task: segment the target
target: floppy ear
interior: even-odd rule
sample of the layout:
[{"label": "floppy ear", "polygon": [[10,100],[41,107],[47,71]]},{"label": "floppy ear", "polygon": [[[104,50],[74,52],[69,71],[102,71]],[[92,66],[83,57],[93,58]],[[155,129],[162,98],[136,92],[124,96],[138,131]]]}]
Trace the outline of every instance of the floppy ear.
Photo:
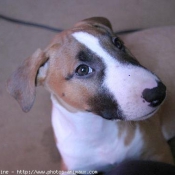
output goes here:
[{"label": "floppy ear", "polygon": [[36,91],[35,87],[37,83],[37,76],[40,66],[42,66],[48,59],[45,55],[43,51],[40,49],[38,49],[33,55],[25,60],[21,65],[12,75],[9,79],[7,83],[7,89],[10,94],[17,100],[21,107],[24,112],[28,112],[31,108],[33,105],[35,99]]},{"label": "floppy ear", "polygon": [[110,22],[107,18],[101,17],[91,17],[93,18],[89,18],[79,22],[74,26],[77,27],[81,25],[89,24],[95,27],[99,27],[106,28],[108,30],[112,30],[112,26]]}]

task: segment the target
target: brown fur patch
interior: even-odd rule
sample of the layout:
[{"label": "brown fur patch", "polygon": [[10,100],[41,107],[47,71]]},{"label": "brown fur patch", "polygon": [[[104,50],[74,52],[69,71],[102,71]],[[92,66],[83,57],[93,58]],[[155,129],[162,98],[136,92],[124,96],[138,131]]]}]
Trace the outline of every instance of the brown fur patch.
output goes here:
[{"label": "brown fur patch", "polygon": [[[78,53],[82,46],[78,44],[75,40],[71,40],[68,46],[64,44],[64,48],[59,46],[63,44],[56,43],[58,44],[54,44],[49,48],[47,53],[50,58],[49,63],[49,68],[47,77],[45,83],[46,89],[47,87],[49,91],[56,96],[56,99],[62,103],[64,102],[70,106],[79,110],[89,110],[89,107],[87,103],[88,99],[92,96],[93,96],[96,90],[97,86],[96,87],[96,82],[91,80],[85,80],[82,78],[74,78],[73,76],[68,79],[68,76],[73,74],[75,70],[78,65],[78,60],[76,57],[76,53]],[[62,35],[62,41],[67,42],[63,40],[68,40],[68,38],[64,38]]]},{"label": "brown fur patch", "polygon": [[125,146],[128,146],[133,140],[135,136],[136,126],[134,122],[128,122],[128,126],[126,127],[127,131],[127,135],[125,137],[124,142]]},{"label": "brown fur patch", "polygon": [[134,122],[121,121],[117,123],[118,131],[119,129],[118,136],[120,138],[124,135],[125,135],[124,140],[124,145],[127,146],[130,144],[135,136],[136,127],[136,123]]},{"label": "brown fur patch", "polygon": [[[144,121],[140,121],[139,124],[140,129],[143,135],[144,142],[145,146],[145,149],[143,149],[142,157],[143,157],[148,160],[151,156],[151,160],[156,161],[161,161],[167,163],[174,164],[171,152],[169,147],[162,134],[160,126],[160,122],[158,113],[152,117]],[[151,149],[146,149],[149,147]],[[153,128],[155,129],[152,129]]]}]

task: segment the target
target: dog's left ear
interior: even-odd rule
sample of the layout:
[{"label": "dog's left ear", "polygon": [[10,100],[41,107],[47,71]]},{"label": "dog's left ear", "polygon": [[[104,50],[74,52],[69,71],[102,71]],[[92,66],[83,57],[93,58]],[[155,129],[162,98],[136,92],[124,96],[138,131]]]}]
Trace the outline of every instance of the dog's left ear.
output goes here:
[{"label": "dog's left ear", "polygon": [[112,30],[112,26],[110,22],[107,18],[101,17],[94,17],[90,18],[84,20],[79,22],[74,26],[77,27],[82,25],[86,25],[89,24],[95,27],[99,27],[106,28],[108,30]]},{"label": "dog's left ear", "polygon": [[[9,79],[7,83],[7,89],[10,94],[17,100],[21,107],[24,112],[28,112],[31,108],[33,105],[35,99],[36,91],[36,85],[41,83],[38,81],[42,81],[42,79],[46,73],[46,67],[48,58],[46,57],[44,52],[40,49],[38,49],[33,55],[25,60],[21,65],[12,75]],[[39,79],[38,76],[37,76],[39,73]],[[39,68],[41,67],[41,71]],[[42,67],[40,66],[43,66],[43,69]],[[43,64],[46,63],[45,65]]]}]

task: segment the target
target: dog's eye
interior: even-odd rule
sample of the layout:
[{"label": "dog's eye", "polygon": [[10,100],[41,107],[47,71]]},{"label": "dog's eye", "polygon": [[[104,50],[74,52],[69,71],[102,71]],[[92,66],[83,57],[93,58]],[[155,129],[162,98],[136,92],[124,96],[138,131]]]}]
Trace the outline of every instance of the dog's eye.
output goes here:
[{"label": "dog's eye", "polygon": [[93,72],[93,69],[90,67],[86,65],[82,64],[83,65],[78,66],[76,69],[75,73],[79,76],[84,76]]},{"label": "dog's eye", "polygon": [[112,39],[114,44],[117,48],[121,50],[121,48],[122,50],[124,46],[123,45],[122,41],[119,41],[121,40],[117,37],[115,37]]}]

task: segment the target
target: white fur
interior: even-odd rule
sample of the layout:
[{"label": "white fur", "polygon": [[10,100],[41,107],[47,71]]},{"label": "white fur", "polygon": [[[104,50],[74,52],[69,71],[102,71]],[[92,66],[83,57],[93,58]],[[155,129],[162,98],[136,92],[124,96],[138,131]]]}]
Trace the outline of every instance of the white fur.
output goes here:
[{"label": "white fur", "polygon": [[41,67],[40,67],[37,77],[38,78],[44,79],[46,77],[48,68],[48,62],[47,62]]},{"label": "white fur", "polygon": [[158,78],[147,70],[141,67],[130,64],[123,64],[116,60],[118,59],[113,57],[101,46],[98,38],[90,34],[83,32],[76,32],[72,34],[75,39],[84,45],[101,58],[106,67],[105,74],[105,78],[103,84],[113,95],[116,100],[118,104],[120,109],[124,115],[126,120],[135,120],[142,119],[147,117],[157,109],[150,107],[148,103],[142,98],[142,92],[147,88],[153,89],[151,88],[157,87],[157,82]]},{"label": "white fur", "polygon": [[57,138],[57,146],[66,165],[69,170],[101,170],[110,168],[112,164],[121,162],[127,158],[129,159],[133,157],[138,159],[144,146],[142,136],[138,125],[136,129],[136,134],[133,140],[128,146],[124,145],[124,139],[126,135],[125,130],[119,138],[119,130],[117,126],[121,121],[110,121],[106,120],[99,116],[95,115],[91,113],[81,112],[74,113],[68,112],[64,107],[60,106],[53,96],[50,96],[53,104],[52,117],[52,123],[56,138]]}]

